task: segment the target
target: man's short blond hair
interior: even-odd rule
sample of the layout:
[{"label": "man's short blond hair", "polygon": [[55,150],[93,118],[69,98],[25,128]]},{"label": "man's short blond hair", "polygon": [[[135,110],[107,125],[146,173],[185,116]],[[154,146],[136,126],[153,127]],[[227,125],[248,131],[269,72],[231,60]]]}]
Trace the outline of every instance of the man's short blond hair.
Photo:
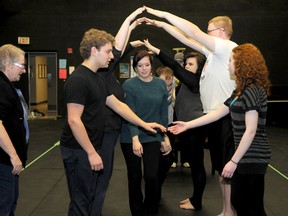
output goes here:
[{"label": "man's short blond hair", "polygon": [[208,26],[211,23],[213,23],[216,28],[220,28],[224,30],[222,31],[225,31],[227,36],[230,38],[232,37],[233,31],[232,20],[227,16],[218,16],[213,18],[208,22]]}]

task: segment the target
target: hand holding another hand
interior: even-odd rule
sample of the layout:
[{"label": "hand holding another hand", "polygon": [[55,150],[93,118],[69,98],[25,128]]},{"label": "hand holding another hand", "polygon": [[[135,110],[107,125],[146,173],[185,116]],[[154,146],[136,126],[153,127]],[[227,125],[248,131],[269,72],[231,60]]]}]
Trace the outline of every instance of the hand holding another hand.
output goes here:
[{"label": "hand holding another hand", "polygon": [[160,49],[157,48],[150,43],[148,39],[146,39],[145,41],[144,39],[144,44],[148,49],[154,53],[156,53],[158,55],[160,53]]},{"label": "hand holding another hand", "polygon": [[161,21],[157,21],[159,20],[152,19],[145,17],[143,17],[143,21],[145,21],[147,25],[153,25],[157,27],[162,27],[163,26],[163,22]]},{"label": "hand holding another hand", "polygon": [[145,11],[145,7],[141,7],[137,9],[133,12],[127,17],[131,23],[132,19],[133,20],[140,14],[144,11]]},{"label": "hand holding another hand", "polygon": [[145,43],[140,40],[134,40],[136,41],[132,41],[130,42],[131,46],[135,48],[135,47],[139,47],[145,45]]},{"label": "hand holding another hand", "polygon": [[165,14],[166,12],[158,10],[156,10],[146,6],[144,6],[144,7],[148,13],[149,13],[156,16],[161,18],[165,18]]}]

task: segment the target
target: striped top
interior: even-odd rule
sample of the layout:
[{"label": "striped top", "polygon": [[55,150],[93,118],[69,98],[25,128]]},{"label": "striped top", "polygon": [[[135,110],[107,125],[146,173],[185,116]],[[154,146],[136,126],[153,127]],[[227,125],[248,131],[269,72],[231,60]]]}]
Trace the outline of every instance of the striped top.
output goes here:
[{"label": "striped top", "polygon": [[225,101],[225,105],[229,107],[232,120],[233,132],[235,147],[236,150],[246,129],[245,124],[245,113],[251,110],[256,110],[258,113],[258,122],[257,131],[253,140],[249,148],[242,158],[239,162],[238,167],[238,172],[244,174],[264,174],[266,170],[271,157],[271,148],[268,142],[265,124],[266,126],[267,102],[267,96],[264,90],[260,87],[256,85],[252,85],[245,88],[242,94],[235,100],[235,94],[233,93],[231,97]]}]

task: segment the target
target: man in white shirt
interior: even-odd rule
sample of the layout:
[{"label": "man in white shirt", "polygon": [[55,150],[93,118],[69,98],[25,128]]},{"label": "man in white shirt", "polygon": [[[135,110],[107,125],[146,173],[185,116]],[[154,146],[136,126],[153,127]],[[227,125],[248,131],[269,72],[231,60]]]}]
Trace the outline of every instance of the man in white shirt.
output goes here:
[{"label": "man in white shirt", "polygon": [[[147,23],[162,28],[174,37],[189,47],[202,53],[206,56],[207,60],[202,72],[200,82],[200,90],[201,100],[203,107],[203,112],[208,113],[214,110],[226,100],[231,94],[235,88],[235,81],[230,78],[228,69],[229,57],[232,49],[238,45],[230,40],[233,32],[232,27],[232,22],[230,18],[226,16],[219,16],[212,19],[208,22],[207,32],[203,32],[200,28],[191,22],[165,11],[155,10],[151,8],[145,7],[148,13],[152,14],[161,18],[168,20],[172,25],[162,22],[146,18]],[[221,173],[223,168],[227,161],[231,159],[233,148],[234,146],[232,133],[231,120],[229,114],[218,121],[208,125],[208,139],[211,144],[211,156],[213,169],[217,170],[221,176]],[[223,209],[220,215],[231,216],[235,214],[230,202],[231,187],[229,183],[220,176],[220,184],[223,198]],[[186,209],[195,209],[188,198],[180,202],[180,207]]]}]

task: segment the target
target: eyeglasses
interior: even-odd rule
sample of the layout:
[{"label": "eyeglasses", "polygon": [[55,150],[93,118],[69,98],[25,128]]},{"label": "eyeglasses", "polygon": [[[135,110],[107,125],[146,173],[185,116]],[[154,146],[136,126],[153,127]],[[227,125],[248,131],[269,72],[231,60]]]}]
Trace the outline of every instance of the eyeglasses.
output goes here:
[{"label": "eyeglasses", "polygon": [[224,31],[224,29],[222,28],[214,28],[216,29],[208,30],[207,28],[207,33],[209,33],[216,30]]},{"label": "eyeglasses", "polygon": [[25,69],[25,65],[24,64],[14,63],[13,62],[14,65],[22,69]]}]

